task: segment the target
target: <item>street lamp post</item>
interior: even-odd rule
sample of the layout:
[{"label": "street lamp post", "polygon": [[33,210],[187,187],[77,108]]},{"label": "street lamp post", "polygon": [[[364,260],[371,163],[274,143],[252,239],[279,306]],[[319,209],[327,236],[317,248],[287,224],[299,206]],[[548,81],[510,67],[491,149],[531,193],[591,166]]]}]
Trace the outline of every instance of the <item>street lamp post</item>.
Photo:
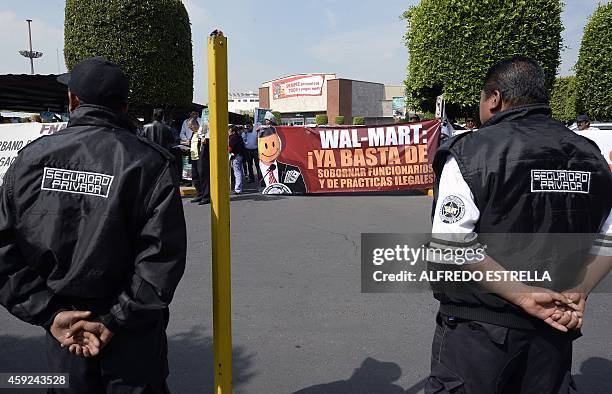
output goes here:
[{"label": "street lamp post", "polygon": [[42,57],[43,53],[41,52],[33,51],[32,46],[31,24],[32,20],[31,19],[27,19],[29,35],[29,51],[27,50],[23,50],[19,51],[20,54],[25,57],[30,59],[31,71],[32,76],[34,73],[34,66],[33,59]]}]

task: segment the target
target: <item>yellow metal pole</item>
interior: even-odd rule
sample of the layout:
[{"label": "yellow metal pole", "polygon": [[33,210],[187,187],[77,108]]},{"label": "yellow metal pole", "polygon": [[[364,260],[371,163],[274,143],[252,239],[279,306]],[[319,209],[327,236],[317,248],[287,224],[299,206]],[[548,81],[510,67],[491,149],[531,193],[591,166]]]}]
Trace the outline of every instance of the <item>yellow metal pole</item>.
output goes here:
[{"label": "yellow metal pole", "polygon": [[208,40],[209,121],[210,127],[210,162],[212,253],[213,293],[213,335],[215,387],[216,394],[230,394],[232,390],[232,350],[231,305],[230,236],[229,168],[228,155],[228,109],[227,38],[222,36],[210,36]]}]

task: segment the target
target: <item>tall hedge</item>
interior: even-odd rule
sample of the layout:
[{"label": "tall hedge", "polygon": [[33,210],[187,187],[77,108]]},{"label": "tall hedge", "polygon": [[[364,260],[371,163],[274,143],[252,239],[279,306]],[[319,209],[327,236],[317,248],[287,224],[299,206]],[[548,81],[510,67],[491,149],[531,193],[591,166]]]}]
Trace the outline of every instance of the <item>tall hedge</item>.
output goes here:
[{"label": "tall hedge", "polygon": [[552,87],[559,62],[562,26],[560,17],[562,6],[559,0],[486,1],[478,0],[422,0],[419,5],[410,8],[402,15],[408,24],[405,40],[410,55],[406,82],[408,106],[428,112],[435,112],[435,96],[444,94],[448,112],[455,116],[466,116],[476,112],[479,101],[479,93],[486,71],[496,62],[514,55],[524,55],[537,60],[546,71],[548,87]]},{"label": "tall hedge", "polygon": [[134,105],[187,108],[191,105],[193,97],[193,65],[190,21],[186,10],[181,0],[67,0],[65,8],[65,58],[69,70],[79,61],[90,56],[102,56],[120,65],[129,77],[131,90],[130,103]]},{"label": "tall hedge", "polygon": [[605,5],[600,5],[590,19],[585,28],[576,69],[576,74],[578,94],[578,110],[598,120],[612,120],[612,2]]},{"label": "tall hedge", "polygon": [[561,121],[568,121],[573,120],[577,117],[576,106],[577,102],[576,83],[576,79],[573,75],[566,77],[557,77],[553,86],[550,97],[550,105],[552,109],[552,117]]}]

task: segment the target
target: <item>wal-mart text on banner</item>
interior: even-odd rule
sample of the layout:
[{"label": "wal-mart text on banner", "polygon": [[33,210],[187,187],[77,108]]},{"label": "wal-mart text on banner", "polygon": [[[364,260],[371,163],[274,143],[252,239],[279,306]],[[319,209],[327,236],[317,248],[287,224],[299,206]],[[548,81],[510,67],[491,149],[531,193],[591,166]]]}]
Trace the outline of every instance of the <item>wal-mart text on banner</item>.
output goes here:
[{"label": "wal-mart text on banner", "polygon": [[441,126],[438,120],[367,127],[322,127],[318,128],[279,126],[260,130],[258,141],[260,169],[263,175],[259,185],[264,194],[291,194],[383,191],[414,189],[427,189],[433,187],[434,177],[431,162],[436,149]]}]

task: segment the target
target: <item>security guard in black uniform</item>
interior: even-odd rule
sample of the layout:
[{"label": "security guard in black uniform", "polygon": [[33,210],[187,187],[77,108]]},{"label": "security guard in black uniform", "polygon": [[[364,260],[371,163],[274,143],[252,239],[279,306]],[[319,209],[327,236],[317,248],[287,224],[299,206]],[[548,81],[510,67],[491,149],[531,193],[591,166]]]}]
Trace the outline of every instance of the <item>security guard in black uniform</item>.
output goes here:
[{"label": "security guard in black uniform", "polygon": [[76,65],[70,73],[57,79],[68,84],[71,117],[67,128],[53,135],[41,137],[24,148],[5,176],[0,196],[0,303],[22,321],[47,328],[47,350],[50,372],[69,373],[70,390],[50,389],[54,393],[168,393],[166,378],[168,374],[166,329],[168,322],[168,306],[184,271],[186,254],[186,227],[171,156],[167,151],[137,136],[126,115],[129,90],[127,77],[117,65],[98,57],[84,60]]},{"label": "security guard in black uniform", "polygon": [[[573,281],[586,262],[598,255],[612,256],[612,222],[610,215],[612,204],[612,176],[604,159],[595,144],[569,130],[561,123],[551,119],[543,70],[533,61],[520,56],[499,63],[488,71],[481,94],[480,109],[481,129],[449,139],[437,152],[434,161],[436,180],[432,235],[432,244],[462,252],[486,246],[486,253],[467,270],[502,271],[514,268],[548,270],[559,278],[565,270]],[[486,287],[480,291],[449,291],[444,287],[433,285],[435,297],[440,303],[432,349],[431,374],[424,389],[427,394],[442,393],[493,394],[500,393],[570,393],[575,389],[571,376],[572,342],[579,334],[587,290],[575,291],[577,283],[569,283],[550,289],[519,282],[508,286]],[[558,242],[562,237],[553,234],[571,234],[572,243]]]}]

